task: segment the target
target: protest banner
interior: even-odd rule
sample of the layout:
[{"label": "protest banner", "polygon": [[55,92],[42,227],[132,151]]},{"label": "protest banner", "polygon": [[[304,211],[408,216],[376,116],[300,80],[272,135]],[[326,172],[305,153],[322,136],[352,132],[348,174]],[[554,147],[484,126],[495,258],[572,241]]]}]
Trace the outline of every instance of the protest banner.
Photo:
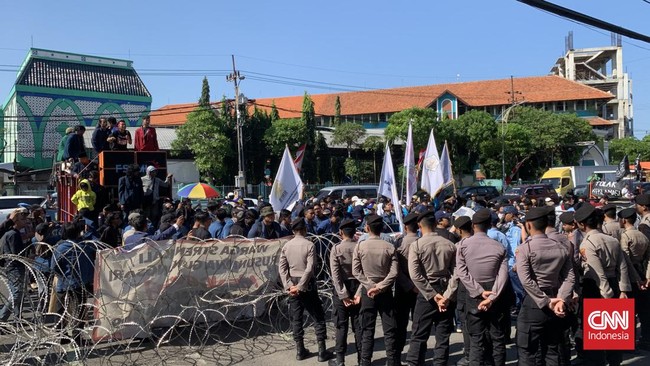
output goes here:
[{"label": "protest banner", "polygon": [[236,319],[255,316],[256,308],[265,301],[264,295],[272,293],[278,280],[277,263],[279,251],[288,239],[274,240],[246,240],[236,239],[201,241],[190,240],[150,242],[129,251],[116,249],[104,250],[97,253],[94,289],[95,297],[95,324],[92,335],[94,341],[150,337],[152,327],[168,327],[185,322],[197,322],[197,317],[206,322]]}]

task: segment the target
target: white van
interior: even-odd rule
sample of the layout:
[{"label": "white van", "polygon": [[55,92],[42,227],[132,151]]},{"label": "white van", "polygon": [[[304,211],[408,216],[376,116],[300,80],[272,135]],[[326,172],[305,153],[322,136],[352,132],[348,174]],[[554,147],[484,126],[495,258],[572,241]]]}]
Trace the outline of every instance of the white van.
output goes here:
[{"label": "white van", "polygon": [[345,196],[351,197],[356,196],[361,199],[377,198],[378,194],[378,186],[374,185],[351,185],[349,186],[337,186],[327,187],[320,190],[316,197],[316,199],[320,200],[326,197],[329,197],[334,200],[341,200]]}]

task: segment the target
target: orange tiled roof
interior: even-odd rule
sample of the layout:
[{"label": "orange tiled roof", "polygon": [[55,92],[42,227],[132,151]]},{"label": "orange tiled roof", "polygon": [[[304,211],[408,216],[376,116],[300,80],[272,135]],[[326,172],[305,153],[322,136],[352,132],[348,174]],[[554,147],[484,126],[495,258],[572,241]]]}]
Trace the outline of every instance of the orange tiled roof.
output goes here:
[{"label": "orange tiled roof", "polygon": [[[431,106],[437,98],[447,92],[453,94],[463,103],[471,107],[507,105],[511,103],[511,79],[505,79],[408,87],[366,91],[311,95],[315,108],[316,115],[335,116],[335,101],[338,94],[341,102],[341,115],[354,115],[398,112],[413,107],[425,108]],[[539,77],[514,78],[514,87],[519,100],[524,100],[528,103],[535,103],[574,100],[612,99],[613,95],[585,85],[556,76],[543,76]],[[271,98],[256,98],[255,105],[259,108],[270,111],[271,105],[275,103],[281,118],[299,118],[302,110],[303,95],[296,96]],[[158,118],[156,112],[152,112],[152,125],[167,125],[182,124],[186,115],[196,104],[163,106],[159,111],[167,110],[167,114]],[[178,111],[179,116],[169,116],[174,110]],[[183,106],[190,108],[187,112],[183,110]]]},{"label": "orange tiled roof", "polygon": [[592,127],[593,126],[611,126],[615,124],[616,122],[604,119],[600,117],[586,117],[586,119]]}]

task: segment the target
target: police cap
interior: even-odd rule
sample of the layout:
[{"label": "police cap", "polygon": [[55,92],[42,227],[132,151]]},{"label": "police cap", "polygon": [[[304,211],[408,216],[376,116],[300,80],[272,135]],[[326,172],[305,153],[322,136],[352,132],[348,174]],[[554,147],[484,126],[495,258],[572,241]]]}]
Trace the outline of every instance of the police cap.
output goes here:
[{"label": "police cap", "polygon": [[408,225],[417,221],[419,215],[417,213],[413,213],[413,212],[406,215],[407,216],[403,219],[403,223],[406,225]]},{"label": "police cap", "polygon": [[295,231],[301,230],[306,228],[305,219],[301,217],[298,217],[291,222],[291,228],[294,232]]},{"label": "police cap", "polygon": [[614,204],[608,204],[606,205],[605,205],[600,209],[604,212],[606,212],[612,210],[616,210],[617,206]]},{"label": "police cap", "polygon": [[534,207],[527,212],[526,217],[526,221],[534,221],[545,217],[550,213],[548,209],[545,207]]},{"label": "police cap", "polygon": [[461,228],[465,226],[470,223],[471,223],[472,219],[470,217],[466,216],[460,216],[454,220],[454,226],[457,228]]},{"label": "police cap", "polygon": [[584,204],[576,211],[575,212],[574,217],[575,221],[579,222],[583,222],[595,213],[595,207],[590,204]]},{"label": "police cap", "polygon": [[371,214],[366,217],[366,224],[372,224],[384,222],[383,221],[381,217],[381,216],[375,214]]},{"label": "police cap", "polygon": [[339,229],[352,228],[356,228],[357,225],[356,220],[352,219],[344,219],[341,223],[339,227],[341,228]]},{"label": "police cap", "polygon": [[636,195],[635,201],[637,204],[645,206],[650,206],[650,194],[642,194],[637,196]]},{"label": "police cap", "polygon": [[472,219],[472,223],[475,224],[480,224],[488,222],[491,220],[491,211],[488,209],[484,208],[479,210],[473,215]]},{"label": "police cap", "polygon": [[436,216],[434,211],[430,210],[428,210],[419,214],[417,220],[419,223],[422,219],[427,218],[432,218]]},{"label": "police cap", "polygon": [[562,223],[565,224],[573,224],[574,220],[574,212],[570,212],[565,212],[561,214],[559,218]]},{"label": "police cap", "polygon": [[627,219],[629,218],[636,217],[637,213],[635,209],[633,208],[628,208],[621,210],[618,214],[619,218]]}]

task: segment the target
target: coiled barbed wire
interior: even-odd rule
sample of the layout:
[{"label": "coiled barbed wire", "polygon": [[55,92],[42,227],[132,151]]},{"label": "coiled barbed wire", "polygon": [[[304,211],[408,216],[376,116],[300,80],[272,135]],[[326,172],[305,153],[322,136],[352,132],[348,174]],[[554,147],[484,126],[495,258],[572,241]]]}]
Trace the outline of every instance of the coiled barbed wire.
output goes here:
[{"label": "coiled barbed wire", "polygon": [[[119,248],[114,249],[101,242],[86,241],[70,245],[80,261],[89,254],[95,266],[95,277],[92,285],[57,295],[52,289],[56,282],[57,265],[47,267],[32,259],[14,255],[0,255],[0,262],[14,261],[25,266],[23,310],[0,325],[0,363],[8,365],[97,364],[161,364],[194,363],[200,358],[211,363],[227,365],[249,360],[258,355],[269,354],[292,347],[287,296],[280,283],[277,267],[280,249],[291,237],[273,240],[230,237],[223,240],[205,240],[149,241],[130,251]],[[332,307],[332,288],[329,269],[329,253],[332,246],[341,240],[337,235],[307,236],[315,243],[318,256],[315,273],[321,298],[329,320]],[[5,267],[0,267],[0,304],[16,301],[9,290],[9,281]],[[141,270],[126,274],[124,270],[129,268]],[[68,276],[81,277],[77,270]],[[220,263],[215,263],[215,257],[223,258]],[[312,320],[307,315],[305,326]],[[70,263],[76,269],[78,263]],[[329,333],[333,336],[331,323]]]}]

